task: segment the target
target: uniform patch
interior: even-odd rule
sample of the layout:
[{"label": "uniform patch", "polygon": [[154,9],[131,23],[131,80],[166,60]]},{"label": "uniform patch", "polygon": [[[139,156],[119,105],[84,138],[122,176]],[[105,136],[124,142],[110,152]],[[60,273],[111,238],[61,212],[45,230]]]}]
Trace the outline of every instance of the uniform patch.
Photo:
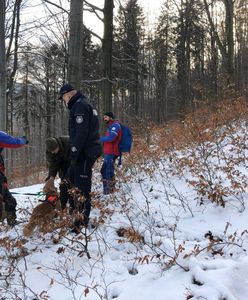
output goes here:
[{"label": "uniform patch", "polygon": [[76,118],[76,122],[77,124],[81,124],[83,121],[83,116],[77,116]]},{"label": "uniform patch", "polygon": [[93,114],[94,116],[98,116],[97,110],[95,109],[93,109]]},{"label": "uniform patch", "polygon": [[71,149],[72,152],[76,152],[77,150],[77,149],[74,145]]},{"label": "uniform patch", "polygon": [[116,130],[116,127],[112,127],[111,130],[114,131]]}]

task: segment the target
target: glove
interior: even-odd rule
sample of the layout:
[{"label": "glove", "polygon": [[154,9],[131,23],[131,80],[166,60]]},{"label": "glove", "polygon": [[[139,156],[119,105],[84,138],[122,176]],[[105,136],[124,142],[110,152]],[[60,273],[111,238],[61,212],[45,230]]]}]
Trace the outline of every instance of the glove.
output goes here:
[{"label": "glove", "polygon": [[22,136],[22,140],[23,139],[25,144],[28,144],[29,142],[26,137],[27,136]]}]

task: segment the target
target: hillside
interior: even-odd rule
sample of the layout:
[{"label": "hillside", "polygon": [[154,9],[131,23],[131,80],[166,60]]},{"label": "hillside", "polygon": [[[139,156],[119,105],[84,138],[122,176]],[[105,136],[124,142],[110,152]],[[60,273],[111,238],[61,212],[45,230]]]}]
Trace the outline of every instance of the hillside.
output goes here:
[{"label": "hillside", "polygon": [[135,146],[131,154],[124,158],[123,167],[117,170],[118,189],[114,194],[105,196],[101,194],[100,164],[95,166],[93,188],[93,207],[90,220],[95,226],[82,231],[79,235],[72,234],[67,226],[70,220],[69,215],[60,215],[51,226],[52,232],[43,234],[36,230],[30,238],[23,238],[22,230],[33,208],[38,202],[40,197],[24,195],[27,193],[39,193],[42,189],[42,184],[14,189],[18,203],[18,218],[22,222],[13,228],[7,228],[5,223],[1,224],[0,242],[1,246],[0,287],[0,300],[12,299],[31,300],[37,299],[68,300],[74,299],[163,300],[205,299],[212,300],[246,300],[248,293],[247,277],[248,273],[248,238],[247,223],[248,215],[246,207],[247,197],[247,138],[246,105],[241,101],[218,106],[213,112],[204,108],[198,112],[190,115],[183,122],[170,124],[159,128],[151,127],[141,136],[136,135]]}]

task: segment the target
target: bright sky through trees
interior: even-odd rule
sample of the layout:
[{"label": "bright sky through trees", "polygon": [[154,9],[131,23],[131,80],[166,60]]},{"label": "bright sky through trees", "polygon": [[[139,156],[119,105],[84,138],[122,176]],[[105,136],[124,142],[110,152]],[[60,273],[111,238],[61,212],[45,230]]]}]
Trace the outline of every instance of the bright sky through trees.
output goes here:
[{"label": "bright sky through trees", "polygon": [[[33,20],[37,21],[38,20],[42,23],[43,17],[45,21],[46,11],[45,13],[44,3],[40,0],[28,0],[31,2],[27,2],[27,8],[22,11],[22,23],[32,22]],[[164,0],[139,0],[138,2],[144,9],[144,14],[147,20],[147,24],[151,29],[156,22],[156,18],[159,14],[160,8],[164,2]],[[85,11],[84,16],[84,21],[85,25],[97,34],[97,35],[102,36],[103,32],[103,25],[101,21],[91,12]],[[89,0],[88,2],[102,8],[104,7],[104,0]],[[60,13],[60,10],[51,4],[47,4],[47,6],[51,11],[55,11],[55,13]],[[124,1],[114,0],[115,10],[115,14],[116,16],[119,5],[119,2],[124,3]],[[69,5],[68,1],[63,0],[60,2],[64,3],[63,8],[67,8],[69,11]],[[59,5],[59,1],[57,0],[52,2]],[[50,20],[51,24],[52,27],[52,20]]]}]

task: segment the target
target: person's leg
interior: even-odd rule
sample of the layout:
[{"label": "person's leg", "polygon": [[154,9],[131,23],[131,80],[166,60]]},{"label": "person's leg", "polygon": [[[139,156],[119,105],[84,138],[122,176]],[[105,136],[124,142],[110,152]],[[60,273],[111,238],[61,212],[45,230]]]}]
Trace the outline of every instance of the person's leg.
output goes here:
[{"label": "person's leg", "polygon": [[7,223],[12,226],[16,224],[16,208],[17,204],[16,200],[11,194],[8,189],[7,187],[4,192],[4,197],[5,207],[7,218]]},{"label": "person's leg", "polygon": [[0,171],[0,221],[3,221],[4,219],[4,196],[3,198],[4,186],[5,177]]},{"label": "person's leg", "polygon": [[3,222],[4,218],[4,209],[3,196],[4,195],[0,194],[0,222]]},{"label": "person's leg", "polygon": [[[73,188],[74,187],[79,187],[77,186],[76,186],[75,179],[77,175],[78,171],[77,172],[78,166],[74,166],[76,167],[69,167],[67,171],[65,176],[65,180],[67,183],[67,193],[69,189]],[[68,192],[68,198],[70,207],[69,209],[71,215],[74,212],[75,208],[75,202],[72,196]]]},{"label": "person's leg", "polygon": [[107,182],[106,175],[106,169],[107,165],[104,159],[101,169],[101,171],[100,171],[102,176],[103,188],[103,194],[108,194],[107,185],[106,180]]},{"label": "person's leg", "polygon": [[104,158],[104,160],[101,171],[103,183],[103,192],[104,194],[108,194],[113,192],[115,182],[114,179],[114,166],[115,156],[113,155],[105,155]]},{"label": "person's leg", "polygon": [[75,186],[79,188],[81,192],[81,193],[84,197],[84,201],[79,203],[79,210],[83,215],[83,222],[80,222],[82,225],[87,226],[89,221],[89,217],[91,209],[91,197],[90,192],[91,194],[92,178],[92,169],[95,162],[95,159],[85,158],[87,159],[82,159],[75,168],[75,173],[74,182]]},{"label": "person's leg", "polygon": [[70,188],[69,184],[66,180],[62,180],[59,187],[60,191],[60,198],[61,208],[63,211],[66,207],[66,206],[69,198],[70,204],[70,208],[72,204],[71,202],[70,199],[71,198],[68,192],[69,187]]}]

